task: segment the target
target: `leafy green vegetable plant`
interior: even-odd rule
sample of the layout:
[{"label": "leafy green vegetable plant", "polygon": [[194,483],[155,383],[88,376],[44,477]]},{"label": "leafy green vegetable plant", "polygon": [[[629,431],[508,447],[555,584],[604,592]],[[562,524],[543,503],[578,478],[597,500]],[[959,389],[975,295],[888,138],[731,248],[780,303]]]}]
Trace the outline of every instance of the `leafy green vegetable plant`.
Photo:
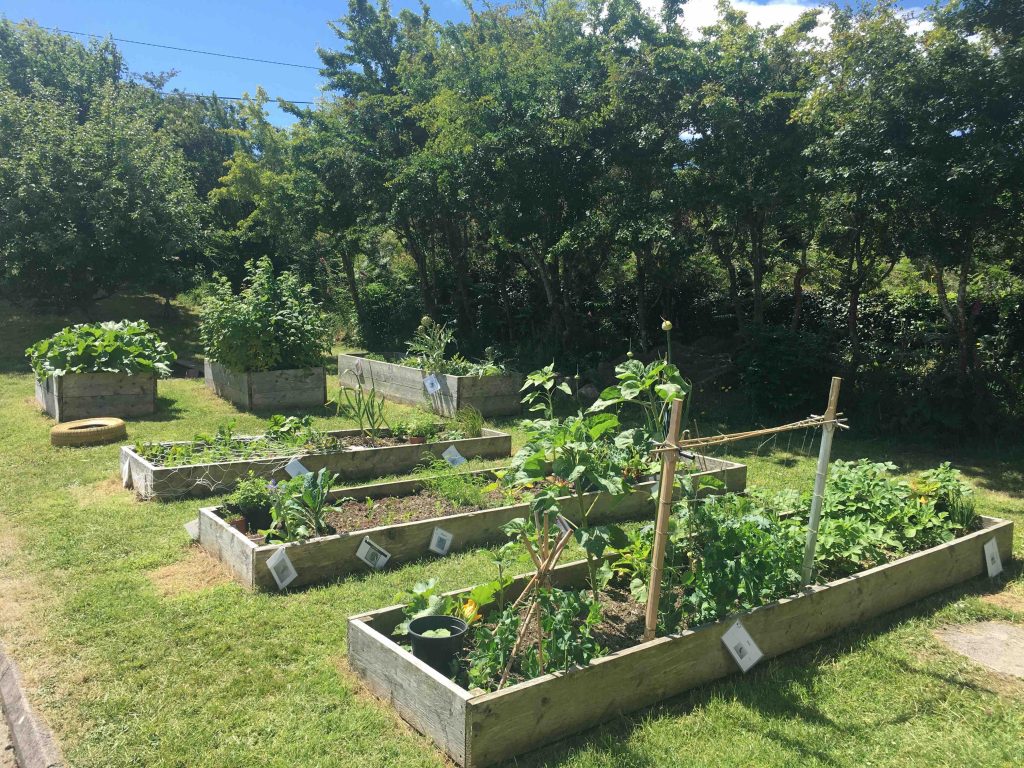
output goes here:
[{"label": "leafy green vegetable plant", "polygon": [[665,418],[672,401],[688,397],[691,391],[691,384],[683,378],[675,366],[662,360],[657,360],[647,365],[637,359],[628,359],[615,368],[617,383],[606,388],[589,408],[587,413],[596,413],[627,405],[639,407],[646,433],[658,441],[665,438]]},{"label": "leafy green vegetable plant", "polygon": [[80,324],[66,327],[49,338],[39,341],[25,351],[36,378],[73,373],[97,373],[101,372],[126,374],[153,373],[165,377],[171,374],[170,365],[177,357],[144,320],[108,322],[96,324]]},{"label": "leafy green vegetable plant", "polygon": [[527,375],[520,390],[523,395],[520,401],[528,407],[529,412],[540,412],[543,418],[549,420],[554,418],[556,392],[561,392],[572,397],[572,388],[565,382],[557,382],[557,375],[554,370],[554,362]]},{"label": "leafy green vegetable plant", "polygon": [[326,521],[330,489],[338,476],[322,468],[316,473],[309,473],[273,484],[270,489],[271,501],[270,511],[271,527],[260,532],[269,543],[283,543],[302,540],[332,532]]},{"label": "leafy green vegetable plant", "polygon": [[189,443],[171,444],[150,442],[134,444],[134,451],[157,466],[170,467],[213,462],[257,458],[284,457],[301,453],[312,453],[338,450],[339,444],[336,438],[313,427],[311,417],[285,417],[276,414],[268,422],[265,434],[255,437],[242,437],[234,435],[234,422],[220,426],[215,435],[196,435]]},{"label": "leafy green vegetable plant", "polygon": [[447,358],[446,351],[454,342],[454,332],[445,324],[439,324],[428,316],[423,316],[411,340],[407,344],[407,355],[399,363],[420,369],[427,373],[446,374],[464,376],[483,376],[500,375],[505,372],[505,367],[496,361],[494,349],[489,347],[486,351],[485,359],[479,362],[473,362],[458,353]]}]

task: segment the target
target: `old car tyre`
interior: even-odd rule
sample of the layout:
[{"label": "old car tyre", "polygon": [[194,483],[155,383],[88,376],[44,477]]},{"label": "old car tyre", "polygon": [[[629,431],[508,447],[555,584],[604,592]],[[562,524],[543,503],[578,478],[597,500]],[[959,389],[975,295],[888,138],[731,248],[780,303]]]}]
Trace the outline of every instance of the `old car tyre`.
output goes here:
[{"label": "old car tyre", "polygon": [[112,442],[126,438],[127,432],[125,422],[119,418],[107,417],[98,417],[61,423],[55,426],[50,430],[50,438],[53,446],[77,446],[97,444]]}]

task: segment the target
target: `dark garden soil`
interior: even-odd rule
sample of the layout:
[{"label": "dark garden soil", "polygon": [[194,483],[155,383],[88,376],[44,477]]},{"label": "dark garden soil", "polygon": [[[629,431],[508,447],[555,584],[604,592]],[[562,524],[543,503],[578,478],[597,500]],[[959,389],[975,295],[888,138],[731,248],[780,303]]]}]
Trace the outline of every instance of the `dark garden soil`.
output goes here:
[{"label": "dark garden soil", "polygon": [[338,438],[338,443],[341,447],[358,449],[390,447],[409,444],[408,440],[391,437],[386,437],[368,438],[364,436],[355,436],[351,437]]},{"label": "dark garden soil", "polygon": [[[429,490],[423,490],[413,495],[376,499],[369,503],[365,500],[349,500],[337,505],[327,516],[327,522],[339,533],[365,529],[380,526],[424,520],[479,510],[476,506],[457,504],[437,493]],[[502,496],[498,491],[487,495],[488,507],[497,506],[502,502]]]},{"label": "dark garden soil", "polygon": [[600,593],[600,600],[602,612],[602,620],[591,632],[601,646],[613,652],[634,646],[642,641],[645,627],[645,606],[636,601],[631,595],[627,585],[618,585],[613,582]]}]

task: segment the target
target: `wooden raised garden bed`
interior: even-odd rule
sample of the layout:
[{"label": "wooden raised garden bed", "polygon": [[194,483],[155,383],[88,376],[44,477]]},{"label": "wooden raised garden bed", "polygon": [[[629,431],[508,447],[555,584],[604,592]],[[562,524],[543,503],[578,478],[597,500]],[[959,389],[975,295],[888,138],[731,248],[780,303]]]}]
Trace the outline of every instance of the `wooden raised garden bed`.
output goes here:
[{"label": "wooden raised garden bed", "polygon": [[[318,583],[353,572],[373,570],[355,554],[365,537],[390,554],[389,566],[428,556],[435,528],[441,528],[449,537],[449,553],[502,541],[506,538],[500,529],[508,521],[529,514],[529,504],[518,504],[365,528],[283,545],[259,545],[223,521],[218,507],[201,508],[198,523],[199,543],[230,568],[237,581],[251,589],[276,589],[276,583],[266,561],[283,547],[298,575],[289,586],[294,587]],[[592,525],[654,517],[655,507],[652,491],[657,484],[653,481],[637,484],[630,493],[615,498],[606,493],[586,495],[588,502],[596,496],[600,497],[589,518]],[[747,466],[711,457],[692,457],[695,478],[715,477],[724,483],[723,491],[738,492],[745,490]],[[424,488],[421,480],[403,480],[332,490],[332,498],[377,499],[414,495]],[[578,524],[575,500],[562,498],[563,515]],[[491,475],[490,469],[476,474]]]},{"label": "wooden raised garden bed", "polygon": [[[649,706],[736,671],[738,666],[722,643],[722,635],[740,619],[766,658],[776,656],[988,572],[983,546],[994,538],[1004,564],[1012,557],[1013,522],[983,516],[982,528],[952,541],[769,604],[680,634],[661,637],[600,658],[577,670],[544,675],[488,694],[466,690],[414,657],[391,639],[391,633],[404,618],[402,606],[393,606],[348,619],[348,654],[350,665],[372,692],[394,706],[405,721],[432,739],[457,764],[474,768],[489,766],[635,710]],[[580,587],[585,583],[585,563],[578,562],[555,569],[552,580],[555,586]],[[523,590],[527,577],[519,577],[511,594]]]},{"label": "wooden raised garden bed", "polygon": [[98,417],[129,417],[155,413],[157,388],[156,375],[151,372],[133,374],[111,373],[73,373],[49,376],[44,379],[36,379],[35,386],[36,399],[47,414],[59,422]]},{"label": "wooden raised garden bed", "polygon": [[[511,456],[511,435],[484,428],[481,437],[439,441],[423,444],[405,444],[376,447],[347,447],[340,450],[167,467],[157,466],[136,452],[133,446],[123,446],[120,455],[121,474],[124,487],[135,490],[141,498],[177,498],[187,496],[202,496],[229,490],[251,471],[269,479],[287,479],[285,465],[297,458],[305,468],[315,472],[324,467],[347,482],[409,472],[421,463],[425,452],[438,456],[453,445],[464,458],[499,459]],[[360,438],[361,432],[357,429],[327,431],[328,436],[340,439]],[[389,436],[388,430],[381,430],[381,437]],[[165,447],[188,443],[164,443]]]},{"label": "wooden raised garden bed", "polygon": [[361,385],[366,389],[373,388],[387,399],[395,402],[413,405],[422,405],[429,402],[436,413],[451,417],[461,408],[470,406],[478,410],[484,417],[514,415],[520,412],[520,390],[524,380],[521,374],[510,372],[502,375],[476,376],[459,376],[444,374],[434,374],[440,389],[429,395],[423,380],[428,375],[418,368],[341,353],[338,358],[339,381],[343,386],[354,387]]},{"label": "wooden raised garden bed", "polygon": [[204,364],[205,384],[219,396],[231,402],[243,410],[258,410],[315,407],[323,406],[327,400],[326,373],[323,367],[260,372],[241,372],[232,370],[214,361],[207,359]]}]

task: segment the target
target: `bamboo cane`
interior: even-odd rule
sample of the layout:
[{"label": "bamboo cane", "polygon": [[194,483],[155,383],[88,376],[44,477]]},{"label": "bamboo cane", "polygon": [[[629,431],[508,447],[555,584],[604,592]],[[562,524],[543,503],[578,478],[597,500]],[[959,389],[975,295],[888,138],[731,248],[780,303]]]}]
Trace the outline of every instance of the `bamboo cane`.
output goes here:
[{"label": "bamboo cane", "polygon": [[836,426],[837,403],[842,378],[832,377],[828,403],[823,419],[823,431],[819,451],[814,488],[808,524],[808,528],[801,577],[801,585],[805,586],[810,583],[813,572],[813,567],[824,492],[826,482],[832,442]]},{"label": "bamboo cane", "polygon": [[[644,638],[645,641],[653,639],[656,633],[662,580],[662,575],[668,532],[668,527],[674,489],[674,479],[678,450],[662,453],[662,462],[659,501],[654,542]],[[672,404],[670,422],[666,441],[670,447],[678,442],[683,402],[677,399]]]},{"label": "bamboo cane", "polygon": [[[572,537],[571,532],[565,534],[557,543],[550,556],[536,573],[512,606],[513,611],[531,590],[535,592],[541,588],[541,583],[556,563],[567,543]],[[498,689],[502,688],[506,683],[514,661],[527,632],[535,610],[539,608],[539,594],[531,604],[521,624],[498,685]],[[540,619],[538,612],[538,625]]]}]

